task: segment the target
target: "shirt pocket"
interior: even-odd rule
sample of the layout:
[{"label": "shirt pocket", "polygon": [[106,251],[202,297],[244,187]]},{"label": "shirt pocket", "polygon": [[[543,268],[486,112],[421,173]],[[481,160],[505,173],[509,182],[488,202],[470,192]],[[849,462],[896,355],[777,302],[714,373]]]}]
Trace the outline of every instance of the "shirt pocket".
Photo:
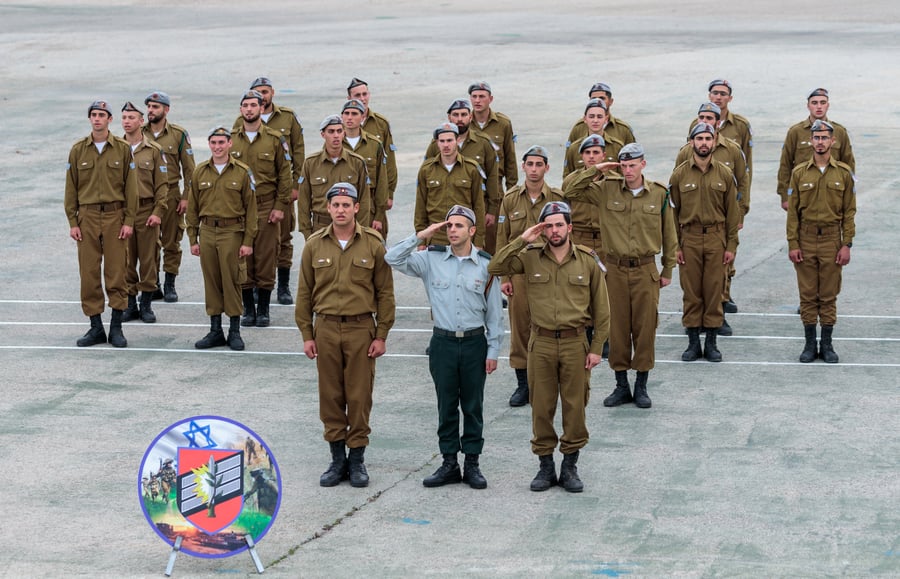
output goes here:
[{"label": "shirt pocket", "polygon": [[679,191],[682,195],[691,194],[697,191],[698,187],[696,183],[681,183],[678,187]]},{"label": "shirt pocket", "polygon": [[361,257],[353,257],[351,264],[351,280],[362,284],[371,283],[373,275],[374,265],[374,259],[371,257]]},{"label": "shirt pocket", "polygon": [[274,173],[274,164],[275,162],[273,153],[264,151],[258,153],[256,158],[257,162],[256,173],[263,173],[270,174]]},{"label": "shirt pocket", "polygon": [[154,165],[153,161],[148,159],[149,160],[142,160],[136,163],[136,165],[139,169],[144,170],[152,171],[154,169]]},{"label": "shirt pocket", "polygon": [[642,206],[643,213],[653,215],[659,215],[661,212],[661,205],[657,204],[653,204],[647,203]]},{"label": "shirt pocket", "polygon": [[585,287],[589,286],[590,282],[590,275],[583,273],[579,274],[573,273],[568,275],[568,284],[571,286],[581,287]]},{"label": "shirt pocket", "polygon": [[233,180],[226,180],[223,185],[224,190],[228,199],[243,206],[242,197],[242,188],[241,183]]},{"label": "shirt pocket", "polygon": [[532,285],[545,284],[550,282],[550,276],[548,273],[540,271],[536,271],[526,275],[527,284]]},{"label": "shirt pocket", "polygon": [[626,204],[620,201],[612,199],[609,199],[606,204],[606,210],[618,213],[626,211]]}]

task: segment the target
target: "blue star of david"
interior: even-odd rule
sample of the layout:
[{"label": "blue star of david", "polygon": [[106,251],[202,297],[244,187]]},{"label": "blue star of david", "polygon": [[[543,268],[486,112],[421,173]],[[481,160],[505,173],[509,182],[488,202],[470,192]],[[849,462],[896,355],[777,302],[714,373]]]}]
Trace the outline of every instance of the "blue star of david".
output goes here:
[{"label": "blue star of david", "polygon": [[[213,448],[217,446],[210,436],[210,426],[200,427],[195,421],[191,420],[190,423],[190,429],[181,433],[189,440],[189,448]],[[202,435],[206,440],[206,446],[201,446],[196,442],[197,435]]]}]

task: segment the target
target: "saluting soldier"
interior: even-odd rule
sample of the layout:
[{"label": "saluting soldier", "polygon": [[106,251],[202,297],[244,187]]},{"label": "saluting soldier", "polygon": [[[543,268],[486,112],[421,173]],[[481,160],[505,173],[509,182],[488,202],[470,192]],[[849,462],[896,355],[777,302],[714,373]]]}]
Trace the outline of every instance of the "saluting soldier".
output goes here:
[{"label": "saluting soldier", "polygon": [[599,179],[603,176],[597,167],[604,163],[609,163],[605,150],[606,142],[600,134],[591,134],[580,142],[578,149],[580,156],[581,167],[572,172],[563,180],[562,189],[566,195],[571,211],[572,230],[571,235],[573,243],[587,246],[594,250],[603,261],[605,257],[602,241],[599,212],[596,206],[573,195],[568,194],[573,188],[582,189],[589,187],[595,180]]},{"label": "saluting soldier", "polygon": [[[614,101],[610,86],[602,82],[593,84],[589,91],[589,99],[600,99],[607,105],[608,119],[605,134],[625,144],[635,142],[635,137],[629,124],[612,114],[612,108]],[[566,147],[594,132],[587,125],[584,118],[580,118],[571,129],[566,143]]]},{"label": "saluting soldier", "polygon": [[[194,344],[198,350],[227,345],[233,350],[243,350],[245,346],[240,334],[240,317],[242,309],[241,286],[247,275],[246,258],[252,254],[254,241],[257,231],[257,199],[252,172],[247,165],[231,156],[232,139],[230,131],[225,126],[217,126],[209,133],[208,142],[212,157],[198,166],[193,175],[186,219],[191,255],[199,256],[204,283],[206,312],[210,317],[210,333]],[[226,340],[222,327],[222,312],[229,317],[229,332]]]},{"label": "saluting soldier", "polygon": [[[609,305],[601,262],[591,249],[571,243],[568,235],[571,230],[570,209],[565,202],[556,201],[545,204],[537,223],[499,251],[487,268],[491,275],[525,274],[533,330],[529,342],[528,370],[533,426],[532,450],[540,459],[540,468],[530,487],[534,491],[543,491],[558,483],[568,492],[581,492],[584,486],[577,473],[578,454],[590,439],[584,414],[589,397],[590,370],[600,363],[602,344],[608,335]],[[554,417],[560,397],[562,401],[562,435],[558,437],[554,427]],[[553,454],[558,442],[564,457],[557,478]],[[587,324],[593,325],[596,339],[589,345],[585,332]],[[534,243],[543,235],[547,243]]]},{"label": "saluting soldier", "polygon": [[324,439],[329,443],[332,461],[320,478],[320,486],[331,487],[348,478],[353,487],[366,487],[369,481],[364,456],[371,430],[369,426],[375,371],[375,360],[385,353],[385,340],[395,320],[395,304],[391,269],[384,260],[385,251],[382,238],[378,232],[359,223],[355,217],[360,211],[357,190],[353,184],[340,182],[333,185],[326,194],[331,223],[308,237],[303,250],[295,311],[296,322],[304,341],[304,353],[317,364],[320,417],[324,426]]},{"label": "saluting soldier", "polygon": [[127,342],[121,328],[123,313],[128,303],[125,276],[126,267],[127,239],[132,236],[137,206],[137,183],[131,149],[127,142],[111,134],[109,127],[113,117],[112,110],[107,101],[99,100],[92,103],[87,110],[92,133],[72,146],[68,158],[64,205],[70,229],[69,236],[77,242],[80,277],[82,310],[90,319],[90,330],[76,342],[78,346],[85,347],[108,342],[101,317],[104,307],[104,280],[109,304],[112,312],[108,341],[113,347],[127,347]]},{"label": "saluting soldier", "polygon": [[[606,103],[601,99],[591,99],[585,107],[584,120],[586,126],[589,130],[591,135],[601,135],[604,140],[605,162],[616,162],[619,150],[624,146],[624,142],[606,132],[609,117]],[[579,139],[568,145],[566,150],[563,174],[564,179],[573,172],[584,167],[583,161],[580,156],[583,139]]]},{"label": "saluting soldier", "polygon": [[384,147],[380,141],[362,129],[361,124],[365,118],[366,108],[362,102],[354,98],[344,103],[341,115],[344,127],[344,148],[360,156],[365,160],[369,179],[369,195],[372,201],[370,218],[372,227],[384,235],[384,227],[389,198],[388,182],[386,168],[387,159]]}]

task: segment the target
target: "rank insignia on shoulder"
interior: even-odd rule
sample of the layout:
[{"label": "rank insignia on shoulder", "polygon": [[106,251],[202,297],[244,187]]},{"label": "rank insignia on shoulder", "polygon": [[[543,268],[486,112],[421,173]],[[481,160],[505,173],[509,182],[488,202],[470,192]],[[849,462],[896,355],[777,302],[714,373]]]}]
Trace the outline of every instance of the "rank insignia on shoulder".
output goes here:
[{"label": "rank insignia on shoulder", "polygon": [[428,245],[427,248],[428,251],[437,252],[446,252],[448,248],[447,246],[443,245],[434,244],[432,245]]}]

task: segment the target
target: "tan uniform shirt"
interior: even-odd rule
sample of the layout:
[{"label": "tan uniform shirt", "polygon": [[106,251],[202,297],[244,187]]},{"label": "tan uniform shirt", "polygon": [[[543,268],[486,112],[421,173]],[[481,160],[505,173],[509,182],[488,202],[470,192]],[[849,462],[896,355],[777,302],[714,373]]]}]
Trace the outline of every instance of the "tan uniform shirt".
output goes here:
[{"label": "tan uniform shirt", "polygon": [[291,158],[288,144],[278,131],[269,128],[262,123],[254,140],[250,141],[243,127],[232,131],[232,143],[231,156],[249,166],[253,173],[257,197],[262,200],[271,195],[275,196],[274,210],[286,212],[291,209],[291,196],[293,181],[291,175]]},{"label": "tan uniform shirt", "polygon": [[127,142],[109,133],[107,141],[100,154],[90,136],[76,142],[69,153],[66,180],[64,203],[67,219],[70,227],[76,227],[80,205],[122,202],[124,206],[124,217],[123,224],[133,228],[137,209],[138,189],[131,148]]},{"label": "tan uniform shirt", "polygon": [[370,184],[369,188],[372,201],[371,206],[372,216],[369,221],[376,220],[383,224],[385,220],[389,195],[387,172],[387,156],[382,142],[362,129],[356,148],[352,148],[349,142],[345,139],[343,143],[345,149],[359,155],[365,160]]},{"label": "tan uniform shirt", "polygon": [[497,240],[497,246],[502,247],[521,235],[525,230],[537,224],[542,208],[550,201],[565,201],[562,190],[551,187],[544,182],[540,194],[533,202],[524,184],[511,188],[505,195],[501,203],[498,217]]},{"label": "tan uniform shirt", "polygon": [[[782,202],[788,201],[788,190],[793,169],[797,166],[812,159],[814,153],[811,140],[811,122],[808,118],[792,126],[788,131],[782,150],[778,176],[777,192],[781,198]],[[831,157],[849,166],[851,171],[855,171],[855,160],[847,131],[843,126],[826,118],[825,120],[834,127],[834,142],[831,149]]]},{"label": "tan uniform shirt", "polygon": [[[604,134],[608,134],[612,138],[614,138],[625,144],[636,142],[636,140],[630,125],[624,121],[610,114],[606,127],[604,129]],[[576,141],[582,140],[590,134],[589,128],[582,117],[575,124],[572,128],[566,143],[567,148]]]},{"label": "tan uniform shirt", "polygon": [[210,159],[197,166],[191,180],[191,187],[186,214],[187,231],[190,245],[197,245],[201,218],[206,217],[226,219],[243,218],[244,231],[241,246],[252,246],[258,229],[257,218],[257,198],[250,168],[242,162],[235,159],[230,159],[220,175]]},{"label": "tan uniform shirt", "polygon": [[368,110],[366,119],[361,128],[382,142],[386,153],[386,167],[388,194],[390,199],[393,199],[396,189],[398,181],[398,176],[396,160],[396,147],[393,141],[390,124],[387,118],[378,113]]},{"label": "tan uniform shirt", "polygon": [[671,176],[669,184],[670,198],[674,207],[674,217],[678,227],[679,246],[681,242],[681,227],[688,225],[709,226],[719,224],[725,224],[726,251],[735,253],[738,243],[738,228],[740,221],[740,208],[737,200],[736,185],[732,171],[723,164],[711,159],[708,169],[704,174],[696,164],[693,157],[676,167]]},{"label": "tan uniform shirt", "polygon": [[602,173],[592,166],[585,169],[582,162],[582,168],[571,173],[563,180],[562,189],[571,209],[571,219],[574,230],[581,232],[600,232],[600,212],[598,207],[587,200],[585,191],[589,189],[593,183],[603,177]]},{"label": "tan uniform shirt", "polygon": [[365,225],[371,223],[371,199],[368,174],[365,158],[344,149],[336,162],[331,161],[324,148],[307,158],[304,162],[299,183],[298,212],[298,229],[307,239],[313,231],[312,213],[328,216],[326,193],[331,186],[339,182],[346,182],[356,186],[360,208],[356,218]]},{"label": "tan uniform shirt", "polygon": [[[302,125],[296,114],[291,108],[279,106],[273,103],[273,110],[267,122],[263,117],[263,123],[270,128],[279,132],[288,144],[291,158],[292,189],[296,188],[303,162],[305,158],[305,149]],[[243,116],[238,116],[233,126],[233,130],[239,130],[243,125]]]},{"label": "tan uniform shirt", "polygon": [[[480,132],[490,139],[499,158],[499,175],[501,180],[505,180],[505,188],[508,189],[516,185],[518,181],[518,169],[515,148],[516,136],[512,127],[511,120],[506,115],[491,110],[487,121],[483,127],[474,119],[470,128]],[[501,182],[500,190],[504,189]]]},{"label": "tan uniform shirt", "polygon": [[[743,223],[743,216],[749,212],[750,206],[750,172],[742,151],[738,145],[723,135],[719,133],[716,144],[711,153],[713,159],[722,163],[732,170],[736,180],[738,200],[742,210],[742,216],[741,220]],[[693,149],[690,141],[680,149],[675,162],[676,167],[693,156]]]},{"label": "tan uniform shirt", "polygon": [[152,214],[158,217],[162,217],[168,207],[167,202],[168,184],[167,165],[161,147],[144,136],[142,141],[132,151],[137,177],[139,202],[144,199],[154,199]]},{"label": "tan uniform shirt", "polygon": [[[566,149],[565,160],[563,170],[563,179],[575,171],[584,168],[584,163],[579,150],[580,145],[587,136],[587,135],[570,144]],[[608,134],[604,131],[602,135],[606,143],[604,150],[605,154],[604,161],[617,162],[618,158],[618,153],[625,144],[618,139]]]},{"label": "tan uniform shirt", "polygon": [[165,126],[158,136],[154,135],[149,124],[144,125],[143,132],[149,139],[160,145],[165,156],[170,191],[177,191],[179,180],[183,179],[184,187],[180,195],[181,200],[186,200],[190,189],[190,181],[195,168],[195,163],[190,138],[186,130],[180,126],[166,121]]},{"label": "tan uniform shirt", "polygon": [[[485,212],[496,217],[501,199],[499,167],[499,157],[490,139],[475,130],[469,130],[466,138],[458,149],[460,154],[466,158],[475,161],[481,167],[486,190],[485,199]],[[439,149],[434,139],[426,151],[425,161],[439,155]]]},{"label": "tan uniform shirt", "polygon": [[788,204],[786,231],[790,250],[799,249],[799,233],[801,224],[823,227],[839,225],[841,230],[841,242],[843,246],[852,242],[855,235],[855,220],[856,208],[855,185],[856,180],[852,170],[848,164],[837,161],[831,156],[823,174],[812,159],[796,167],[792,173],[788,195]]},{"label": "tan uniform shirt", "polygon": [[449,172],[443,164],[440,155],[425,161],[420,168],[417,178],[416,200],[414,219],[415,232],[422,231],[431,224],[445,221],[446,214],[452,206],[458,204],[471,208],[476,216],[476,233],[474,241],[476,246],[482,247],[484,242],[485,228],[484,218],[485,214],[484,185],[480,167],[476,162],[457,154],[456,162]]}]

